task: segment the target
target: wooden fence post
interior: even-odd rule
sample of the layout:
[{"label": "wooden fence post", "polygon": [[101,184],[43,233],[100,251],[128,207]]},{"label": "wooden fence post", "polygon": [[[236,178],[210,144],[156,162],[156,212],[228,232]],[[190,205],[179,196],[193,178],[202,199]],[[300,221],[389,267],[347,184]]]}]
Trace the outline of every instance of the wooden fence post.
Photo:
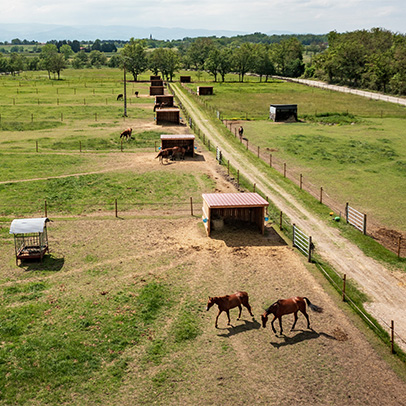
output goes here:
[{"label": "wooden fence post", "polygon": [[344,274],[343,277],[343,284],[342,299],[344,303],[346,300],[346,274]]},{"label": "wooden fence post", "polygon": [[282,219],[283,221],[283,213],[281,210],[280,215],[280,222],[279,227],[280,225],[280,230],[284,229],[283,228]]},{"label": "wooden fence post", "polygon": [[237,190],[239,187],[239,170],[237,170]]},{"label": "wooden fence post", "polygon": [[117,199],[115,199],[115,216],[117,219],[118,215],[118,210]]},{"label": "wooden fence post", "polygon": [[300,188],[302,191],[302,181],[303,177],[301,173],[300,175]]},{"label": "wooden fence post", "polygon": [[229,159],[227,162],[227,171],[228,177],[230,173],[229,166]]},{"label": "wooden fence post", "polygon": [[156,153],[157,151],[157,141],[154,141],[154,149]]},{"label": "wooden fence post", "polygon": [[48,217],[47,212],[47,200],[45,200],[44,203],[44,207],[45,217]]},{"label": "wooden fence post", "polygon": [[36,151],[38,154],[38,141],[36,141]]},{"label": "wooden fence post", "polygon": [[256,183],[254,183],[253,186],[253,191],[255,194],[256,190]]},{"label": "wooden fence post", "polygon": [[249,146],[249,142],[247,138],[246,150],[248,150]]},{"label": "wooden fence post", "polygon": [[402,237],[400,236],[399,235],[398,242],[398,246],[397,255],[399,259],[400,257],[401,245],[401,241]]},{"label": "wooden fence post", "polygon": [[321,204],[323,200],[323,187],[320,187],[320,200],[319,198],[320,202]]},{"label": "wooden fence post", "polygon": [[82,152],[82,145],[80,140],[79,142],[80,152]]},{"label": "wooden fence post", "polygon": [[395,354],[394,345],[394,322],[392,319],[391,324],[391,350],[392,354]]},{"label": "wooden fence post", "polygon": [[260,148],[258,145],[257,150],[257,156],[259,159],[260,155]]},{"label": "wooden fence post", "polygon": [[367,216],[365,213],[364,215],[363,230],[363,234],[366,235],[367,233]]},{"label": "wooden fence post", "polygon": [[272,154],[270,154],[270,167],[272,167]]},{"label": "wooden fence post", "polygon": [[284,163],[284,176],[286,179],[286,163]]},{"label": "wooden fence post", "polygon": [[346,223],[348,223],[348,210],[349,204],[347,201],[345,208],[345,213]]},{"label": "wooden fence post", "polygon": [[190,199],[190,204],[191,212],[191,216],[193,216],[193,201],[191,196]]},{"label": "wooden fence post", "polygon": [[208,139],[208,149],[210,152],[210,139]]},{"label": "wooden fence post", "polygon": [[309,236],[309,245],[308,258],[308,262],[311,263],[312,261],[312,249],[313,245],[312,242],[312,238],[313,237]]}]

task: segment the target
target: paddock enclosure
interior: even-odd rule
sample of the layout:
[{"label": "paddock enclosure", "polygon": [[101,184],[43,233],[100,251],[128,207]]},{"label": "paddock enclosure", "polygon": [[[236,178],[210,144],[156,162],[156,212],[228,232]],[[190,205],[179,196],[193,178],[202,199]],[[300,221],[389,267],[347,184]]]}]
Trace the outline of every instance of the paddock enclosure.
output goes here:
[{"label": "paddock enclosure", "polygon": [[290,121],[297,121],[297,104],[271,104],[270,107],[270,119],[275,122]]},{"label": "paddock enclosure", "polygon": [[256,225],[262,234],[264,234],[264,229],[266,209],[270,204],[257,193],[211,193],[202,195],[203,201],[202,213],[203,221],[208,236],[210,236],[212,230],[222,230],[227,221],[232,221],[243,222]]},{"label": "paddock enclosure", "polygon": [[171,148],[177,146],[187,149],[186,155],[194,157],[195,141],[195,136],[192,134],[163,134],[160,136],[161,146],[162,149]]}]

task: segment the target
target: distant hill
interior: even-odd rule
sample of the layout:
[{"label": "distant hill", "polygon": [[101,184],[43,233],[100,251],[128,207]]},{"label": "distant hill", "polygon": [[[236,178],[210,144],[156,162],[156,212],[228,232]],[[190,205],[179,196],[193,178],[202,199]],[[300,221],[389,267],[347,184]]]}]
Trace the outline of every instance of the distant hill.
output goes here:
[{"label": "distant hill", "polygon": [[[66,26],[46,24],[0,24],[0,42],[9,41],[15,38],[33,40],[40,42],[45,42],[51,40],[94,40],[98,39],[103,40],[127,40],[132,37],[137,38],[151,38],[162,40],[174,40],[189,37],[193,38],[197,37],[222,36],[229,37],[248,34],[247,32],[239,31],[217,30],[173,28],[128,26],[95,26],[90,25],[82,26]],[[288,32],[275,31],[267,34],[292,34]]]}]

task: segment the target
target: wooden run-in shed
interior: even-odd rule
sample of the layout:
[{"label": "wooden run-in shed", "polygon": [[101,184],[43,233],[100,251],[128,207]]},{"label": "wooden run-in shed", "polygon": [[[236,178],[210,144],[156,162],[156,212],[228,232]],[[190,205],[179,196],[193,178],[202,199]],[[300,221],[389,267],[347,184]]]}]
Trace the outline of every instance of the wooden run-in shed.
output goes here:
[{"label": "wooden run-in shed", "polygon": [[169,108],[160,108],[156,109],[156,124],[160,124],[171,123],[180,124],[180,108],[171,107]]},{"label": "wooden run-in shed", "polygon": [[297,120],[297,104],[271,104],[270,107],[270,119],[275,122],[288,121],[292,121],[296,122]]},{"label": "wooden run-in shed", "polygon": [[158,75],[151,75],[150,77],[150,81],[157,80],[161,80],[161,77]]},{"label": "wooden run-in shed", "polygon": [[164,86],[150,86],[150,96],[163,95],[164,95]]},{"label": "wooden run-in shed", "polygon": [[213,87],[211,86],[201,86],[197,87],[197,93],[199,96],[206,95],[213,95]]},{"label": "wooden run-in shed", "polygon": [[191,76],[180,76],[180,82],[183,83],[190,83],[191,81]]},{"label": "wooden run-in shed", "polygon": [[17,219],[13,220],[10,227],[10,234],[14,235],[16,262],[18,265],[18,260],[29,259],[39,259],[42,261],[43,256],[48,251],[49,253],[47,230],[46,223],[50,220],[46,218],[39,218]]},{"label": "wooden run-in shed", "polygon": [[266,209],[270,204],[257,193],[212,193],[210,194],[203,194],[203,205],[202,209],[203,213],[202,217],[208,236],[210,236],[211,230],[222,229],[227,220],[235,220],[257,225],[261,233],[264,234]]},{"label": "wooden run-in shed", "polygon": [[174,105],[174,96],[172,95],[157,95],[155,98],[155,103],[156,105],[160,105],[165,104],[165,107],[173,107]]},{"label": "wooden run-in shed", "polygon": [[164,134],[160,136],[161,142],[161,149],[171,148],[177,146],[182,147],[186,149],[186,155],[194,157],[194,146],[195,136],[192,134],[182,134],[184,135],[176,134]]},{"label": "wooden run-in shed", "polygon": [[164,84],[162,79],[159,79],[155,80],[151,80],[151,85],[152,87],[159,86],[163,86]]}]

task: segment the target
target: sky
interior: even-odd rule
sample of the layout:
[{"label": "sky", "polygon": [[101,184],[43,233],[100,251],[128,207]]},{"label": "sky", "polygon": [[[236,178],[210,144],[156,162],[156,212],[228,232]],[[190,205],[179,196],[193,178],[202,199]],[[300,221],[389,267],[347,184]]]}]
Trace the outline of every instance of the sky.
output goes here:
[{"label": "sky", "polygon": [[34,23],[65,25],[120,25],[146,27],[155,27],[197,29],[216,29],[238,31],[250,33],[257,32],[269,33],[274,32],[307,33],[321,34],[333,31],[342,32],[379,27],[395,32],[406,33],[406,9],[405,0],[347,0],[343,1],[331,0],[247,0],[10,0],[0,0],[0,24],[23,23],[29,26]]}]

